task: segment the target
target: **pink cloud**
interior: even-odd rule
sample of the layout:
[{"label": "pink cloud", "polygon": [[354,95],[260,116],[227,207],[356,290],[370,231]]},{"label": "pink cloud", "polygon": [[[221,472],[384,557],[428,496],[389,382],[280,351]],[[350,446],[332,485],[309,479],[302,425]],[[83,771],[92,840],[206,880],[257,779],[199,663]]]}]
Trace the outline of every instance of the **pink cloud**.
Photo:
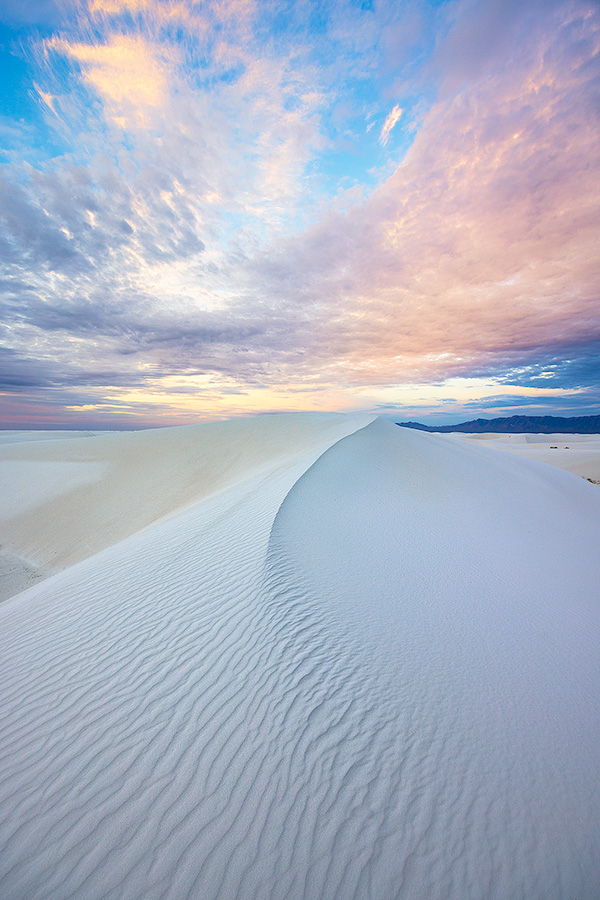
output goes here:
[{"label": "pink cloud", "polygon": [[494,69],[431,108],[406,158],[391,177],[364,202],[345,214],[331,213],[300,241],[281,250],[278,277],[294,284],[312,336],[307,337],[315,356],[329,359],[349,380],[386,382],[412,378],[433,378],[475,367],[512,352],[526,353],[539,346],[574,343],[600,330],[598,240],[600,221],[600,124],[597,105],[600,77],[596,63],[600,42],[600,14],[588,5],[575,3],[537,20],[538,35],[523,34],[518,48]]},{"label": "pink cloud", "polygon": [[109,117],[123,126],[141,125],[147,127],[149,123],[148,113],[166,106],[169,93],[168,86],[176,56],[171,48],[167,51],[154,45],[148,40],[139,35],[133,36],[112,34],[106,43],[70,42],[62,38],[54,38],[47,43],[48,48],[63,55],[79,64],[85,81],[101,98]]}]

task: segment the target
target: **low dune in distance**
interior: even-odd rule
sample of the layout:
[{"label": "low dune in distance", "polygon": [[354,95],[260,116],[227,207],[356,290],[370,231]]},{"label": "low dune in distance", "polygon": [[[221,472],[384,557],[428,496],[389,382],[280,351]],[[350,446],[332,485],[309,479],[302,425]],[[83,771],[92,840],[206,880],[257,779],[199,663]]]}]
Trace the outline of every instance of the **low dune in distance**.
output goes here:
[{"label": "low dune in distance", "polygon": [[[5,572],[20,565],[9,592],[39,579],[0,606],[0,896],[5,900],[357,900],[597,900],[600,881],[600,598],[600,489],[588,481],[522,452],[520,440],[468,438],[411,431],[371,416],[299,414],[140,432],[29,439],[12,433],[0,440],[0,532]],[[557,449],[538,447],[545,454],[568,453],[564,434]]]},{"label": "low dune in distance", "polygon": [[576,434],[508,434],[488,433],[474,434],[452,433],[451,438],[472,442],[490,448],[506,451],[528,459],[543,462],[563,469],[600,485],[600,435]]}]

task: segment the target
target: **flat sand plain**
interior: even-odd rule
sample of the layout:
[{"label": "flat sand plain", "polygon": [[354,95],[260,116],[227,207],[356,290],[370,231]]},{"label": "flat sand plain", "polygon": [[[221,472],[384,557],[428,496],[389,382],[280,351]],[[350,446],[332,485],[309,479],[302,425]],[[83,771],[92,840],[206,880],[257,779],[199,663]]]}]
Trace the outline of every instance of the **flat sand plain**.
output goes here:
[{"label": "flat sand plain", "polygon": [[600,485],[600,435],[558,434],[507,434],[487,433],[477,434],[451,433],[450,437],[471,442],[486,447],[513,453],[527,459],[543,462],[573,473]]}]

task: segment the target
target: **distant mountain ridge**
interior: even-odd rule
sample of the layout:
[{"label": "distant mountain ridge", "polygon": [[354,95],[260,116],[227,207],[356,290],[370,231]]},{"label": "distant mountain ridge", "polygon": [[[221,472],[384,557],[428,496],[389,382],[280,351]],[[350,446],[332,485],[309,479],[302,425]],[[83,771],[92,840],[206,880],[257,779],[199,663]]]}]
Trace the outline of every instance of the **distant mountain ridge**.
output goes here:
[{"label": "distant mountain ridge", "polygon": [[397,422],[399,426],[430,432],[445,433],[455,432],[474,433],[543,433],[600,434],[600,415],[595,415],[575,417],[537,416],[516,416],[488,419],[480,418],[455,425],[439,426],[428,426],[415,422]]}]

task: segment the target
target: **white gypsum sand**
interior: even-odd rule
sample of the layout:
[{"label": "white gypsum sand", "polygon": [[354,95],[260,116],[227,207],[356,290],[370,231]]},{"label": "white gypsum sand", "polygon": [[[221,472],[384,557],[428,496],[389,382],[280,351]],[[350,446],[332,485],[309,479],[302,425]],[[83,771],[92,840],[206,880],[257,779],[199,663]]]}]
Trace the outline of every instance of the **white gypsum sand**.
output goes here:
[{"label": "white gypsum sand", "polygon": [[[136,435],[116,435],[87,458],[76,440],[50,460],[25,452],[34,469],[45,462],[90,462],[89,479],[73,486],[66,468],[64,499],[39,491],[41,522],[47,505],[84,515],[85,502],[114,503],[128,521],[128,536],[110,526],[107,509],[92,521],[101,524],[105,547],[0,605],[0,896],[5,900],[243,900],[507,900],[596,900],[600,875],[600,715],[596,698],[600,674],[600,494],[596,485],[549,466],[365,417],[299,415],[143,433],[141,466],[155,480],[150,484],[127,462],[133,485],[119,508],[121,489],[128,481],[119,467],[119,442],[127,459]],[[27,551],[65,561],[65,551],[40,525]],[[32,512],[28,502],[12,519],[22,523]],[[69,543],[77,529],[64,520]],[[128,511],[137,491],[138,512]]]},{"label": "white gypsum sand", "polygon": [[447,435],[450,439],[457,439],[469,441],[485,447],[506,451],[533,460],[544,462],[581,476],[600,485],[600,435],[592,434],[531,434],[527,433],[507,434],[491,433],[471,434],[454,432]]},{"label": "white gypsum sand", "polygon": [[247,419],[194,426],[125,433],[100,433],[46,432],[9,432],[5,442],[0,435],[0,546],[6,557],[20,560],[40,576],[55,573],[88,557],[151,524],[239,480],[246,480],[250,475],[293,460],[314,448],[321,452],[331,435],[332,441],[371,417],[349,419],[339,415],[317,415],[309,416],[267,416],[260,419]]}]

